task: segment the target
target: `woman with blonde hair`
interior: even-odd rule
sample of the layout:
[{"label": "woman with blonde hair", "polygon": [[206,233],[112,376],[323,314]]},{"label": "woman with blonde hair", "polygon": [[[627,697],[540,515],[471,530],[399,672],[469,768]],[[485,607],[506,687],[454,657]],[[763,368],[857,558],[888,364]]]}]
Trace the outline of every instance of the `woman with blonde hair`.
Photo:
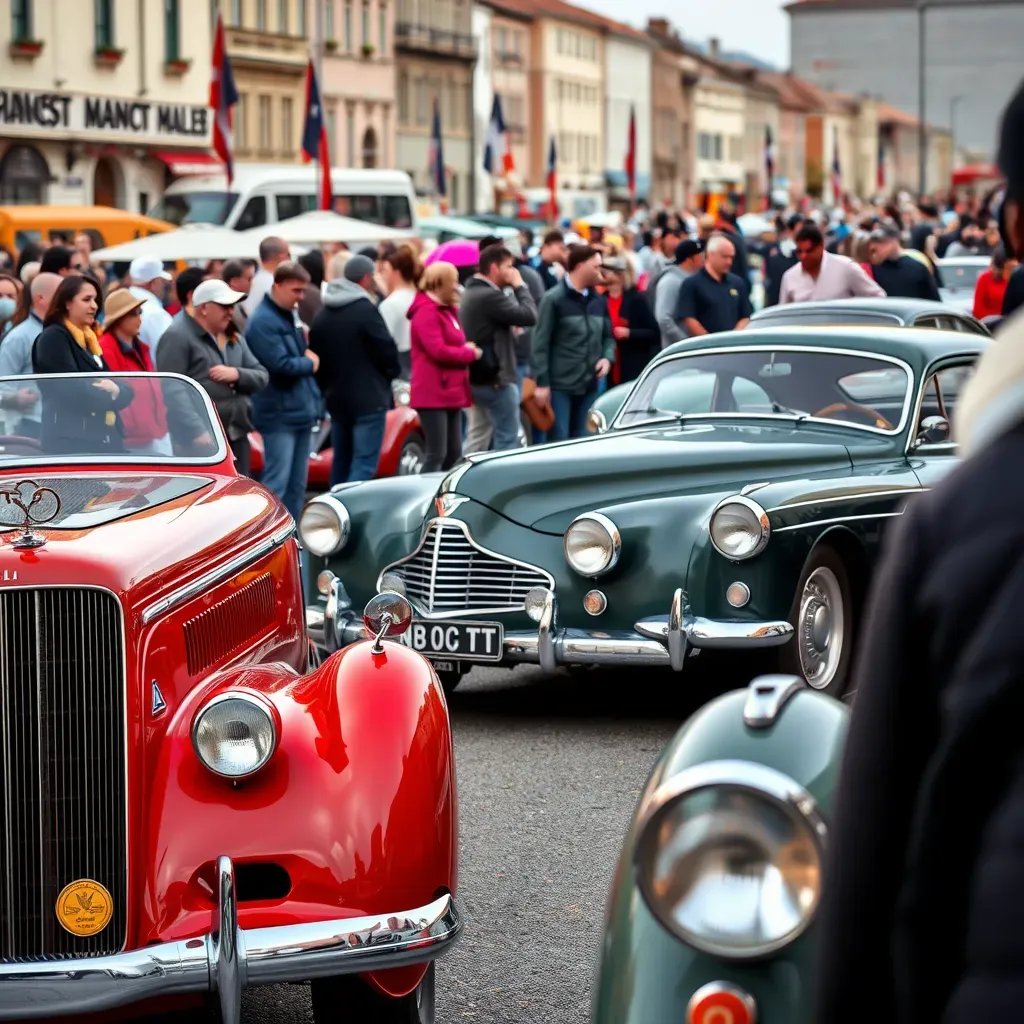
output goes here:
[{"label": "woman with blonde hair", "polygon": [[458,315],[459,273],[454,265],[439,260],[425,270],[422,280],[422,290],[414,296],[407,314],[410,323],[411,365],[410,404],[419,415],[426,443],[423,472],[450,469],[462,456],[462,410],[472,405],[468,366],[482,355],[482,350],[465,339]]},{"label": "woman with blonde hair", "polygon": [[411,347],[410,322],[408,316],[409,310],[417,292],[417,287],[423,271],[416,251],[410,245],[404,245],[395,250],[387,253],[381,259],[381,276],[386,292],[386,297],[379,305],[378,309],[396,343],[403,374],[406,379],[411,371],[410,353]]}]

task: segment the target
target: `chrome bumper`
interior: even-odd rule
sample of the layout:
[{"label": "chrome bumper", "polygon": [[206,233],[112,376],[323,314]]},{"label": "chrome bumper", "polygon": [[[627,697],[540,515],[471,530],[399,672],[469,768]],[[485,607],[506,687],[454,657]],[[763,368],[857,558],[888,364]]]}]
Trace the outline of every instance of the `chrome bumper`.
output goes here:
[{"label": "chrome bumper", "polygon": [[153,998],[205,992],[218,994],[223,1024],[239,1023],[242,990],[247,987],[374,971],[430,961],[448,950],[460,931],[461,921],[452,897],[448,894],[425,906],[397,913],[247,930],[238,927],[233,864],[228,856],[218,858],[218,907],[212,932],[204,936],[157,945],[114,955],[87,959],[0,964],[0,1020],[27,1020],[107,1011]]},{"label": "chrome bumper", "polygon": [[[603,664],[666,666],[680,672],[690,651],[706,649],[748,650],[778,646],[788,641],[794,632],[788,621],[720,621],[693,616],[683,590],[676,589],[667,615],[635,623],[633,631],[591,631],[557,628],[557,597],[551,592],[544,606],[536,632],[505,632],[503,663],[538,663],[545,671],[552,672],[558,665]],[[355,614],[340,579],[335,578],[331,583],[325,609],[315,605],[307,609],[307,631],[317,645],[331,652],[369,638],[360,618]]]}]

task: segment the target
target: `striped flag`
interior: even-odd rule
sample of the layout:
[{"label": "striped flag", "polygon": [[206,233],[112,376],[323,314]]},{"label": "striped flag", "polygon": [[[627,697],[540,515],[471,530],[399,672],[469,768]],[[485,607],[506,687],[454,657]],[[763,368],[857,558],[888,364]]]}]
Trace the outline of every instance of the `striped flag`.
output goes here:
[{"label": "striped flag", "polygon": [[306,90],[306,107],[304,128],[302,140],[302,154],[305,162],[318,161],[320,175],[318,209],[330,211],[333,207],[333,203],[329,147],[324,114],[316,75],[312,60],[307,65]]},{"label": "striped flag", "polygon": [[555,138],[553,134],[550,139],[548,157],[546,182],[549,193],[550,215],[553,222],[557,222],[558,216],[557,189],[557,158]]},{"label": "striped flag", "polygon": [[886,186],[886,162],[885,141],[883,137],[879,137],[878,149],[877,187],[879,191],[884,193]]},{"label": "striped flag", "polygon": [[443,146],[439,100],[435,97],[433,107],[433,116],[429,155],[429,167],[434,194],[444,200],[447,194],[445,167],[443,153]]},{"label": "striped flag", "polygon": [[765,125],[764,156],[766,179],[765,201],[764,209],[768,211],[771,207],[771,200],[775,176],[775,149],[770,125]]},{"label": "striped flag", "polygon": [[842,179],[839,153],[838,134],[838,129],[834,129],[834,154],[831,171],[831,183],[833,194],[833,201],[835,205],[839,205],[842,200]]},{"label": "striped flag", "polygon": [[625,168],[630,198],[634,206],[636,199],[636,166],[637,148],[636,127],[635,108],[631,106],[628,134],[628,145],[625,162]]},{"label": "striped flag", "polygon": [[506,176],[514,170],[514,162],[507,128],[505,124],[499,95],[495,94],[485,142],[483,165],[488,174],[495,176]]},{"label": "striped flag", "polygon": [[229,187],[233,180],[232,107],[240,101],[233,77],[231,65],[226,49],[222,16],[218,15],[215,32],[209,96],[209,105],[213,112],[213,148],[220,160],[224,163]]}]

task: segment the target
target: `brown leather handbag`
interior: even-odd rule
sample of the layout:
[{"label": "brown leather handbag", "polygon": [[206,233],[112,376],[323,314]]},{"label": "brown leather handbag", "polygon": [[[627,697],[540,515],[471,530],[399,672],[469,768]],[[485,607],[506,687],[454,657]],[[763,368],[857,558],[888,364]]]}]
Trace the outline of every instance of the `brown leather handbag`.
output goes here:
[{"label": "brown leather handbag", "polygon": [[536,395],[536,381],[531,378],[525,378],[522,387],[521,408],[525,413],[531,424],[538,431],[546,432],[553,427],[555,420],[555,413],[549,401],[540,401]]}]

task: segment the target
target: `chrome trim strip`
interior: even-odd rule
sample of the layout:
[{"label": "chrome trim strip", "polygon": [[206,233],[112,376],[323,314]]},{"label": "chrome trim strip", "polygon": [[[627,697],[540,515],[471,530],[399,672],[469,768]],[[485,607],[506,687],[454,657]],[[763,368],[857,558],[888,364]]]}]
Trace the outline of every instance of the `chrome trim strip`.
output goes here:
[{"label": "chrome trim strip", "polygon": [[[778,512],[790,509],[843,501],[869,500],[878,497],[886,497],[899,496],[928,491],[930,488],[919,486],[905,488],[849,493],[816,499],[794,502],[773,507],[766,509],[768,513]],[[776,529],[785,529],[789,527],[776,528]]]},{"label": "chrome trim strip", "polygon": [[[442,529],[457,527],[471,546],[484,555],[535,573],[547,581],[548,589],[554,591],[555,587],[554,577],[541,567],[499,553],[484,547],[474,539],[466,523],[461,520],[444,517],[434,517],[425,523],[420,541],[412,552],[400,559],[385,566],[377,577],[375,588],[379,593],[384,576],[411,561],[424,549],[432,527],[437,526],[437,532],[431,570],[432,578],[436,575],[437,564],[440,552],[440,538]],[[411,602],[419,615],[438,620],[490,614],[509,614],[519,610],[507,607],[463,609],[437,612],[421,608]]]},{"label": "chrome trim strip", "polygon": [[[649,374],[668,363],[701,356],[759,352],[796,352],[859,357],[893,364],[906,372],[908,381],[899,423],[890,430],[826,418],[770,414],[736,413],[717,413],[693,414],[673,421],[681,424],[698,420],[767,419],[773,421],[822,423],[892,437],[899,435],[905,429],[914,389],[915,375],[911,365],[897,357],[850,348],[833,348],[826,346],[795,346],[791,344],[772,345],[758,344],[684,350],[665,358],[652,360],[635,383],[631,394],[635,393]],[[627,398],[611,423],[611,429],[618,429],[628,402]]]},{"label": "chrome trim strip", "polygon": [[233,865],[228,856],[217,859],[218,908],[213,915],[214,930],[205,935],[103,957],[0,964],[0,1020],[42,1019],[107,1011],[153,998],[196,992],[217,992],[225,1024],[239,1024],[241,990],[247,987],[373,971],[428,962],[447,952],[461,933],[462,918],[450,893],[422,906],[398,912],[246,930],[238,927]]},{"label": "chrome trim strip", "polygon": [[775,722],[784,707],[793,696],[808,685],[803,679],[794,675],[773,674],[757,677],[750,684],[743,714],[745,725],[753,729],[767,728]]},{"label": "chrome trim strip", "polygon": [[296,531],[296,523],[291,521],[255,547],[236,556],[217,568],[207,573],[190,583],[148,606],[142,613],[142,624],[147,624],[157,617],[197,596],[206,590],[229,578],[273,551],[287,541]]},{"label": "chrome trim strip", "polygon": [[668,931],[698,951],[735,961],[747,961],[763,957],[784,948],[805,932],[815,917],[820,902],[821,890],[819,886],[815,903],[791,932],[777,940],[741,950],[723,945],[681,929],[677,921],[662,912],[663,908],[651,891],[644,865],[650,862],[660,835],[660,818],[677,802],[687,796],[704,789],[724,788],[745,791],[773,804],[791,818],[805,826],[818,852],[819,862],[824,863],[828,834],[828,828],[813,796],[792,778],[769,766],[749,761],[729,759],[702,763],[685,769],[665,781],[648,796],[637,812],[636,831],[639,837],[634,854],[634,875],[644,901],[653,914]]},{"label": "chrome trim strip", "polygon": [[880,513],[841,517],[813,521],[805,523],[800,523],[776,528],[775,533],[785,532],[812,527],[857,521],[902,516],[903,511]]}]

